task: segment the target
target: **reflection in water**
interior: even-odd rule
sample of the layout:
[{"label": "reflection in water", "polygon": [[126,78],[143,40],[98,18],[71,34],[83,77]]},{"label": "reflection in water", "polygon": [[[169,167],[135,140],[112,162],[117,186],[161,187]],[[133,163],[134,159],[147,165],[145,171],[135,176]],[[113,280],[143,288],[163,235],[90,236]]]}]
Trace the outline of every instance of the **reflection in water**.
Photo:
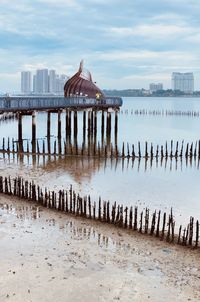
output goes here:
[{"label": "reflection in water", "polygon": [[1,203],[0,202],[0,207],[1,215],[5,215],[5,212],[8,216],[10,214],[14,215],[19,219],[24,221],[29,220],[34,220],[40,218],[40,212],[41,210],[39,206],[35,205],[32,206],[30,205],[16,206],[11,204]]},{"label": "reflection in water", "polygon": [[67,172],[78,182],[87,177],[90,179],[95,172],[99,172],[101,170],[111,169],[117,172],[119,169],[123,172],[124,171],[130,170],[134,172],[145,172],[149,170],[162,168],[163,170],[170,171],[176,171],[181,172],[187,168],[191,168],[199,170],[200,159],[192,157],[190,158],[147,158],[117,158],[119,159],[113,158],[83,157],[74,157],[70,156],[64,157],[60,156],[60,157],[41,155],[30,156],[21,154],[22,155],[6,155],[4,154],[3,158],[9,163],[25,165],[32,166],[35,168],[40,167],[49,172],[54,171],[60,169]]},{"label": "reflection in water", "polygon": [[[56,218],[50,218],[43,220],[43,214],[42,216],[43,209],[36,205],[16,205],[8,204],[4,203],[4,204],[0,203],[0,216],[4,218],[9,219],[12,215],[18,219],[23,222],[27,222],[33,220],[39,220],[39,224],[40,222],[44,228],[47,223],[49,227],[53,227],[55,231],[59,232],[66,233],[74,240],[81,240],[85,239],[92,242],[96,242],[100,247],[104,247],[111,250],[115,249],[118,250],[122,249],[126,251],[130,249],[130,245],[113,239],[104,234],[101,226],[101,233],[98,227],[98,222],[92,226],[92,222],[87,224],[86,222],[82,217],[80,221],[78,218],[77,222],[74,218],[69,218],[69,216],[61,215],[55,219]],[[28,232],[27,230],[24,232]],[[65,219],[65,221],[62,220]]]}]

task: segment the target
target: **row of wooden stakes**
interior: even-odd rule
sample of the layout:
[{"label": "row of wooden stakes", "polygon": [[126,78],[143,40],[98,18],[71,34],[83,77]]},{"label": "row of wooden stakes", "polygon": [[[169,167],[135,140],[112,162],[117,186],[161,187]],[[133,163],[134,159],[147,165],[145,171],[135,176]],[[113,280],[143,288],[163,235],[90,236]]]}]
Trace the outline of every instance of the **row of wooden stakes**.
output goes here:
[{"label": "row of wooden stakes", "polygon": [[128,144],[123,143],[120,151],[117,144],[113,145],[112,143],[101,145],[99,141],[98,144],[94,141],[88,141],[87,144],[83,142],[81,148],[77,142],[73,144],[64,140],[54,140],[52,147],[51,145],[51,141],[42,140],[42,144],[36,139],[35,146],[35,151],[33,152],[29,142],[29,140],[27,140],[25,148],[23,141],[19,143],[13,139],[11,143],[9,137],[7,140],[7,146],[4,137],[3,140],[2,147],[0,150],[1,153],[15,153],[36,154],[51,155],[88,156],[92,156],[102,158],[147,158],[145,159],[152,158],[176,158],[176,159],[185,157],[186,158],[200,158],[200,140],[195,142],[189,143],[179,142],[175,142],[171,139],[170,145],[167,141],[164,146],[156,145],[156,149],[152,143],[145,142],[143,150],[142,150],[140,141],[137,145],[126,143]]},{"label": "row of wooden stakes", "polygon": [[199,247],[199,221],[194,222],[194,218],[190,217],[189,224],[184,228],[180,225],[178,234],[175,233],[175,221],[172,210],[168,216],[165,211],[162,216],[160,211],[154,211],[151,215],[149,209],[139,210],[138,206],[128,208],[127,206],[120,205],[115,202],[111,205],[109,201],[102,201],[100,197],[98,202],[92,202],[90,195],[82,197],[73,190],[71,185],[69,190],[61,190],[58,192],[47,190],[47,188],[43,189],[32,181],[25,180],[21,177],[17,177],[13,179],[10,177],[4,177],[0,176],[0,192],[9,195],[17,196],[30,202],[35,202],[42,206],[89,219],[97,220],[106,223],[112,224],[119,227],[136,231],[145,234],[150,234],[168,242],[177,243],[186,246],[195,247]]},{"label": "row of wooden stakes", "polygon": [[134,115],[145,115],[162,116],[180,116],[195,117],[199,117],[200,115],[199,111],[194,111],[186,110],[188,111],[174,110],[159,110],[153,109],[155,110],[139,109],[134,109],[136,110],[131,109],[131,110],[126,109],[120,111],[121,114],[125,114],[127,115],[129,114]]}]

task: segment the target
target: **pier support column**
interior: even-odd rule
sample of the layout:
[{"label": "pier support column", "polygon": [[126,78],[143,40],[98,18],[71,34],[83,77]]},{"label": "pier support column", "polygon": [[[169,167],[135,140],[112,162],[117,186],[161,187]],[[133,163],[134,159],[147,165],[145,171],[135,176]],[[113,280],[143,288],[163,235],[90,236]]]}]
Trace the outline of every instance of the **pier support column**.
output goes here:
[{"label": "pier support column", "polygon": [[69,141],[71,141],[71,110],[69,110],[69,114],[68,118],[69,116],[68,123],[68,127],[69,135],[68,133],[69,137]]},{"label": "pier support column", "polygon": [[22,131],[22,116],[20,112],[18,115],[18,140],[19,152],[22,152],[23,148],[22,144],[23,146]]},{"label": "pier support column", "polygon": [[68,109],[66,109],[65,122],[65,130],[66,142],[67,140],[69,129],[68,130],[69,127],[69,113]]},{"label": "pier support column", "polygon": [[109,130],[109,118],[110,114],[111,113],[107,112],[106,121],[106,136],[108,136]]},{"label": "pier support column", "polygon": [[47,114],[47,144],[48,154],[51,154],[51,146],[50,142],[51,130],[51,112],[48,111]]},{"label": "pier support column", "polygon": [[93,136],[94,130],[94,113],[92,109],[91,114],[91,136]]},{"label": "pier support column", "polygon": [[85,144],[86,129],[86,111],[83,111],[83,144]]},{"label": "pier support column", "polygon": [[111,145],[110,144],[111,138],[111,113],[109,112],[107,112],[107,116],[106,129],[106,134],[107,146]]},{"label": "pier support column", "polygon": [[91,111],[88,111],[88,129],[87,127],[88,132],[88,136],[90,136],[91,128]]},{"label": "pier support column", "polygon": [[74,138],[77,139],[78,127],[77,113],[76,109],[74,112]]},{"label": "pier support column", "polygon": [[58,114],[58,153],[61,154],[62,153],[61,138],[61,112],[59,109]]},{"label": "pier support column", "polygon": [[97,131],[97,112],[95,109],[94,116],[94,134],[96,137]]},{"label": "pier support column", "polygon": [[59,109],[58,114],[58,140],[61,140],[61,112]]},{"label": "pier support column", "polygon": [[[96,146],[97,134],[97,112],[95,109],[94,114],[94,150],[96,150]],[[96,152],[97,151],[93,152],[96,153]]]},{"label": "pier support column", "polygon": [[32,114],[32,153],[36,153],[36,115],[35,110]]},{"label": "pier support column", "polygon": [[88,125],[87,132],[87,136],[88,144],[87,142],[88,146],[88,156],[90,153],[91,139],[91,111],[88,111]]},{"label": "pier support column", "polygon": [[115,114],[115,130],[114,128],[115,136],[115,145],[117,145],[117,141],[118,131],[118,112],[116,109]]},{"label": "pier support column", "polygon": [[104,143],[104,135],[105,121],[104,110],[102,110],[101,123],[101,133],[102,147]]},{"label": "pier support column", "polygon": [[49,140],[51,133],[51,112],[48,111],[47,114],[47,137]]}]

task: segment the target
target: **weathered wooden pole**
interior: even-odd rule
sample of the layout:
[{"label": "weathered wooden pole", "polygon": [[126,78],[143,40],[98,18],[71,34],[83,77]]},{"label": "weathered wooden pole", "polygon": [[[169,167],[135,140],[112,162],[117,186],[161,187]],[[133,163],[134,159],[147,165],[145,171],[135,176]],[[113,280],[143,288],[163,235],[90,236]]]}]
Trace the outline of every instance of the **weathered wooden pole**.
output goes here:
[{"label": "weathered wooden pole", "polygon": [[61,112],[62,111],[58,110],[58,130],[57,128],[58,132],[58,140],[61,140]]},{"label": "weathered wooden pole", "polygon": [[22,143],[23,145],[22,132],[22,116],[20,112],[18,115],[18,138],[19,152],[22,152],[23,148]]},{"label": "weathered wooden pole", "polygon": [[66,140],[67,140],[69,133],[69,113],[68,109],[66,109],[65,116],[65,134]]},{"label": "weathered wooden pole", "polygon": [[47,113],[47,139],[50,138],[51,132],[51,113],[49,110]]},{"label": "weathered wooden pole", "polygon": [[109,130],[109,114],[111,113],[107,112],[106,121],[106,136],[108,136]]},{"label": "weathered wooden pole", "polygon": [[83,143],[85,144],[86,130],[86,112],[84,109],[83,114]]},{"label": "weathered wooden pole", "polygon": [[88,126],[87,130],[88,132],[88,136],[90,136],[91,130],[91,111],[88,111]]},{"label": "weathered wooden pole", "polygon": [[97,132],[97,112],[95,109],[94,114],[94,135],[96,138]]},{"label": "weathered wooden pole", "polygon": [[92,109],[91,114],[91,128],[90,126],[91,132],[92,137],[93,136],[94,130],[94,113]]},{"label": "weathered wooden pole", "polygon": [[34,110],[32,113],[32,153],[36,153],[36,114]]},{"label": "weathered wooden pole", "polygon": [[105,122],[104,110],[102,110],[101,121],[101,139],[102,143],[101,141],[103,147],[104,143],[104,136]]},{"label": "weathered wooden pole", "polygon": [[69,112],[68,119],[68,135],[70,139],[71,137],[71,110],[69,110],[68,114]]},{"label": "weathered wooden pole", "polygon": [[107,112],[107,117],[106,132],[106,136],[107,146],[110,150],[111,135],[111,113],[109,112]]},{"label": "weathered wooden pole", "polygon": [[117,142],[118,130],[118,113],[116,109],[115,114],[115,124],[114,128],[115,138],[115,143],[117,146]]},{"label": "weathered wooden pole", "polygon": [[74,114],[74,138],[76,138],[77,140],[78,126],[77,112],[75,109]]}]

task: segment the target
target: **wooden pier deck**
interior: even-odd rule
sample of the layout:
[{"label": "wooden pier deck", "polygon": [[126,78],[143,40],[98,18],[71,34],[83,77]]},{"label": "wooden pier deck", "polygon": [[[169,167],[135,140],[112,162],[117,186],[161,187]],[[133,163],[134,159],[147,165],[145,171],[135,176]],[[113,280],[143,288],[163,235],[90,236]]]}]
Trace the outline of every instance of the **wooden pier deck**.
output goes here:
[{"label": "wooden pier deck", "polygon": [[102,110],[110,108],[114,109],[118,109],[123,103],[121,98],[117,97],[108,97],[104,99],[100,100],[94,98],[82,97],[72,97],[68,98],[60,96],[11,96],[7,97],[0,97],[0,113],[7,112],[39,111],[48,110],[72,109],[80,110],[89,108],[93,108],[97,110]]}]

